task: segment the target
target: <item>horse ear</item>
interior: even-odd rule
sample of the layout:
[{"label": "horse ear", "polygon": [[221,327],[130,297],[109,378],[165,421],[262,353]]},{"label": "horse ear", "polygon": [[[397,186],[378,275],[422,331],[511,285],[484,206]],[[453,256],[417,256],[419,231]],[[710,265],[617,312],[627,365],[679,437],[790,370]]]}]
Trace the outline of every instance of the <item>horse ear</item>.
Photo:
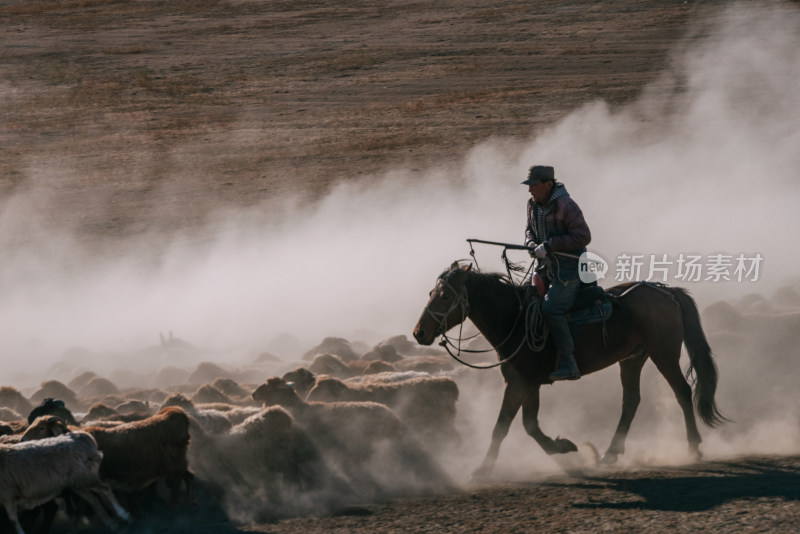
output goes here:
[{"label": "horse ear", "polygon": [[470,272],[472,267],[472,263],[468,264],[467,265],[464,270],[466,271],[464,272]]},{"label": "horse ear", "polygon": [[459,268],[460,266],[458,261],[455,261],[451,264],[450,269],[450,270],[454,270]]}]

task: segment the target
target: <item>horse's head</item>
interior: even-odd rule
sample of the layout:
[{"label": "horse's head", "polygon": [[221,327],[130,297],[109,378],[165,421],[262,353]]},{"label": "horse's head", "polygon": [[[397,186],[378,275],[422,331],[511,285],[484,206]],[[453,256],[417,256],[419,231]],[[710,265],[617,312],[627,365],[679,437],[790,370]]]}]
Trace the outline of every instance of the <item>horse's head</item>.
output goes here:
[{"label": "horse's head", "polygon": [[462,323],[468,316],[468,300],[466,284],[471,268],[471,264],[462,267],[458,262],[454,262],[448,271],[439,276],[436,285],[430,293],[430,297],[413,332],[414,337],[421,345],[430,345],[436,337],[444,333],[449,329]]}]

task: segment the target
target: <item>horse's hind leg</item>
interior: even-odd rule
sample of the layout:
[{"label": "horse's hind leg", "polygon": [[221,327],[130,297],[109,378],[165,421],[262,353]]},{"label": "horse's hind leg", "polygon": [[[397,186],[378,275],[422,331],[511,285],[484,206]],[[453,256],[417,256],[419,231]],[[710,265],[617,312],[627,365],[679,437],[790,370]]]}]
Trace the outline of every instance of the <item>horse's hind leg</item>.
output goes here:
[{"label": "horse's hind leg", "polygon": [[539,397],[539,389],[538,387],[528,395],[523,404],[523,422],[525,430],[530,436],[534,438],[547,454],[559,454],[577,451],[577,447],[571,441],[561,438],[553,439],[543,433],[539,425],[538,418],[538,414],[540,402]]},{"label": "horse's hind leg", "polygon": [[528,392],[520,387],[515,387],[507,382],[504,394],[500,412],[492,434],[492,441],[484,459],[481,465],[472,475],[472,480],[478,480],[482,478],[487,478],[492,472],[499,453],[500,446],[507,434],[511,424]]},{"label": "horse's hind leg", "polygon": [[673,350],[661,350],[660,353],[651,352],[651,358],[672,389],[683,412],[685,423],[690,454],[696,459],[700,458],[699,446],[701,440],[693,408],[691,387],[684,376],[679,364],[680,348]]},{"label": "horse's hind leg", "polygon": [[619,455],[624,454],[626,438],[632,421],[636,413],[640,400],[640,379],[643,366],[647,359],[645,351],[641,348],[635,355],[620,362],[620,375],[623,391],[623,400],[621,416],[616,431],[609,447],[602,458],[602,463],[609,464],[615,463]]}]

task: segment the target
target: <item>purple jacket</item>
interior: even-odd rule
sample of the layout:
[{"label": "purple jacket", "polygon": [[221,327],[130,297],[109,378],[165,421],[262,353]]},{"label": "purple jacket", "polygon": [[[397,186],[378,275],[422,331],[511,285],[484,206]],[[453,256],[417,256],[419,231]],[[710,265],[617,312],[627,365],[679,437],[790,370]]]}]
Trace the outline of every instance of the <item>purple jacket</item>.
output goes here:
[{"label": "purple jacket", "polygon": [[591,233],[580,208],[576,202],[572,200],[563,184],[557,182],[554,188],[550,198],[545,206],[540,206],[534,202],[532,198],[528,200],[527,209],[527,222],[525,234],[525,245],[529,246],[546,242],[551,251],[563,252],[578,255],[582,253],[591,240]]}]

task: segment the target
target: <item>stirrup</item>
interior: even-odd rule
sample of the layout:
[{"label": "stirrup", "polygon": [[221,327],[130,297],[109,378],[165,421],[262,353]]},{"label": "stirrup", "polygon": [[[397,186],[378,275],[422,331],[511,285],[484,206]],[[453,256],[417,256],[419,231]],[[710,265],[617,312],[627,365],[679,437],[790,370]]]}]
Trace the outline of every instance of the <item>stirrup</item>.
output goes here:
[{"label": "stirrup", "polygon": [[572,361],[565,361],[565,359],[559,359],[559,364],[556,369],[556,370],[549,374],[548,378],[553,381],[572,380],[578,380],[581,376],[580,371],[575,361],[574,356],[568,359]]},{"label": "stirrup", "polygon": [[557,370],[549,375],[549,379],[553,381],[576,380],[581,378],[580,372],[574,372],[571,370],[567,370],[563,375]]}]

